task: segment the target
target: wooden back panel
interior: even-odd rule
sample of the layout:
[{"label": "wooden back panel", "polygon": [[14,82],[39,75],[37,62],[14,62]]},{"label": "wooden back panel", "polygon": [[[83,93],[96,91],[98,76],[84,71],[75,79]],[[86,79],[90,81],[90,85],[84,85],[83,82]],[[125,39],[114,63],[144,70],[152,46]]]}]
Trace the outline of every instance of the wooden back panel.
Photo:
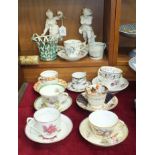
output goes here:
[{"label": "wooden back panel", "polygon": [[[41,34],[43,31],[45,23],[46,17],[45,13],[47,9],[51,9],[55,15],[58,10],[64,11],[63,12],[65,17],[64,24],[67,28],[67,36],[63,39],[65,40],[73,38],[83,40],[82,36],[78,33],[78,30],[80,26],[80,16],[82,13],[82,9],[86,7],[92,9],[93,11],[93,24],[94,31],[97,36],[97,41],[102,41],[103,39],[103,27],[104,5],[104,0],[95,0],[97,1],[91,0],[39,0],[19,0],[19,42],[21,49],[21,55],[30,55],[37,54],[38,49],[37,48],[35,44],[31,40],[32,34],[35,33]],[[61,23],[59,20],[58,24],[61,25]]]}]

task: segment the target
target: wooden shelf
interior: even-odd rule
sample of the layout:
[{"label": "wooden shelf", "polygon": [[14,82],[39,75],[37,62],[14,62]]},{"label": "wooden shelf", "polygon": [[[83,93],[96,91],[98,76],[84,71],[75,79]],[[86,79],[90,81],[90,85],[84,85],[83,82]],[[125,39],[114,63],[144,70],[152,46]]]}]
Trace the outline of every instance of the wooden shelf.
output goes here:
[{"label": "wooden shelf", "polygon": [[72,61],[74,62],[66,61],[58,57],[56,60],[47,62],[41,61],[40,60],[38,65],[22,65],[22,67],[29,67],[34,68],[32,67],[37,68],[35,67],[40,68],[45,68],[49,67],[58,68],[64,68],[79,67],[99,67],[103,65],[108,65],[108,61],[106,57],[106,55],[103,59],[99,60],[93,60],[87,56],[87,57],[84,58],[78,61]]}]

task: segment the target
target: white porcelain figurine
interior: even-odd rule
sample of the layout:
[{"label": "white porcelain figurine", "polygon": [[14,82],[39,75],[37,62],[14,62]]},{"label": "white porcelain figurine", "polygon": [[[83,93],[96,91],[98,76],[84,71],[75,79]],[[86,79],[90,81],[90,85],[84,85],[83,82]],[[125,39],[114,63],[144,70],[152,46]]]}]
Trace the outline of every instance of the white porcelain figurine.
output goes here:
[{"label": "white porcelain figurine", "polygon": [[58,39],[62,37],[61,36],[59,32],[59,26],[57,24],[57,20],[62,20],[63,18],[64,17],[62,12],[60,11],[57,12],[57,16],[54,16],[52,11],[51,11],[49,8],[46,12],[47,19],[46,20],[45,27],[42,35],[46,35],[46,34],[49,30],[49,35],[52,35],[53,37]]},{"label": "white porcelain figurine", "polygon": [[94,42],[95,42],[96,35],[94,33],[92,26],[91,27],[93,17],[92,16],[92,10],[88,8],[84,8],[83,11],[83,15],[80,16],[80,20],[81,26],[79,29],[79,33],[82,34],[84,39],[85,43],[89,43],[87,44]]}]

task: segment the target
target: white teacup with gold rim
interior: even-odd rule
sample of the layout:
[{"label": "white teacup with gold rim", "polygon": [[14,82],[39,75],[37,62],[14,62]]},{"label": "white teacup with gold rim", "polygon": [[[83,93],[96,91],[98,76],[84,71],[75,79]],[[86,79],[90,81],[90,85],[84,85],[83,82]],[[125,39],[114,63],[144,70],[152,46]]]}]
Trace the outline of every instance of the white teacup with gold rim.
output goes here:
[{"label": "white teacup with gold rim", "polygon": [[39,77],[38,80],[39,81],[46,83],[50,83],[50,81],[57,80],[58,76],[58,72],[54,70],[48,70],[41,72]]},{"label": "white teacup with gold rim", "polygon": [[102,107],[104,103],[106,96],[106,95],[108,91],[108,90],[104,85],[98,84],[93,84],[95,85],[90,85],[86,87],[85,92],[85,97],[86,97],[88,101],[88,105],[89,103],[91,107],[98,108]]},{"label": "white teacup with gold rim", "polygon": [[63,85],[55,84],[47,84],[49,85],[45,85],[40,88],[39,92],[42,97],[43,101],[46,105],[54,107],[52,106],[56,103],[62,103],[66,101],[68,97],[68,93],[64,92],[65,91],[65,87],[61,86]]},{"label": "white teacup with gold rim", "polygon": [[110,66],[103,66],[99,68],[98,73],[98,77],[100,81],[105,81],[108,85],[109,86],[117,86],[119,84],[120,80],[122,77],[122,75],[123,71],[119,68],[114,67]]},{"label": "white teacup with gold rim", "polygon": [[114,128],[118,122],[119,121],[118,116],[114,113],[110,111],[104,110],[97,110],[93,112],[89,115],[89,121],[91,129],[94,134],[94,135],[99,136],[107,136],[111,134]]},{"label": "white teacup with gold rim", "polygon": [[[33,117],[28,117],[27,120],[27,124],[30,125],[30,126],[33,130],[37,132],[44,138],[50,138],[56,136],[60,130],[61,120],[60,112],[56,109],[52,108],[44,108],[39,110],[34,113]],[[34,123],[33,127],[29,122],[33,119],[35,123]]]}]

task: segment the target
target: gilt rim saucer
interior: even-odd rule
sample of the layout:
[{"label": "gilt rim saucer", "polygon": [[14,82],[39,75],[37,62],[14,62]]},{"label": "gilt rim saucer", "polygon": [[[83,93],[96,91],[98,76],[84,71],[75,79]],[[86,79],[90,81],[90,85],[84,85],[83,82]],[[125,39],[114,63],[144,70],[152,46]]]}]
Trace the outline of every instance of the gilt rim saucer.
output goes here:
[{"label": "gilt rim saucer", "polygon": [[120,92],[121,91],[125,89],[129,86],[129,84],[128,80],[122,77],[120,81],[119,85],[118,85],[114,87],[109,87],[107,83],[105,82],[107,81],[100,81],[98,77],[95,77],[92,81],[93,85],[94,84],[100,83],[104,85],[108,88],[109,92],[114,93]]},{"label": "gilt rim saucer", "polygon": [[80,123],[79,130],[79,131],[81,135],[84,139],[92,144],[103,147],[109,147],[117,145],[121,143],[127,138],[128,134],[129,130],[128,132],[128,128],[127,126],[123,121],[119,120],[119,121],[116,126],[115,126],[113,131],[111,135],[106,136],[102,137],[102,136],[99,137],[94,134],[91,129],[89,125],[89,121],[88,118],[86,118]]},{"label": "gilt rim saucer", "polygon": [[[62,112],[68,109],[72,104],[72,99],[69,95],[67,99],[64,103],[55,104],[54,107],[55,108],[61,112]],[[34,103],[34,109],[37,110],[47,107],[49,107],[49,106],[42,102],[42,97],[41,96],[37,98]]]},{"label": "gilt rim saucer", "polygon": [[72,86],[72,82],[68,82],[67,88],[69,91],[76,92],[81,93],[79,92],[84,92],[86,87],[92,83],[89,81],[87,81],[85,85],[85,88],[81,89],[76,89],[73,87]]},{"label": "gilt rim saucer", "polygon": [[76,61],[81,59],[87,56],[88,52],[88,51],[89,50],[83,49],[80,51],[80,55],[76,57],[71,57],[67,56],[64,49],[62,50],[60,50],[57,54],[59,57],[68,61]]},{"label": "gilt rim saucer", "polygon": [[84,102],[81,96],[82,95],[83,96],[81,92],[80,96],[79,94],[76,100],[77,105],[81,108],[88,111],[93,112],[93,111],[102,109],[103,110],[110,110],[115,108],[118,104],[118,98],[115,96],[113,96],[113,97],[106,105],[104,101],[102,107],[96,108],[91,106],[88,102],[88,100],[86,104],[85,101]]},{"label": "gilt rim saucer", "polygon": [[55,137],[49,138],[44,138],[30,126],[32,125],[32,127],[34,123],[34,119],[33,119],[29,122],[31,125],[26,124],[28,125],[25,126],[25,133],[28,139],[30,139],[30,140],[38,143],[47,144],[54,143],[60,141],[64,139],[71,133],[73,126],[73,124],[70,118],[63,114],[61,114],[61,127],[60,131]]}]

